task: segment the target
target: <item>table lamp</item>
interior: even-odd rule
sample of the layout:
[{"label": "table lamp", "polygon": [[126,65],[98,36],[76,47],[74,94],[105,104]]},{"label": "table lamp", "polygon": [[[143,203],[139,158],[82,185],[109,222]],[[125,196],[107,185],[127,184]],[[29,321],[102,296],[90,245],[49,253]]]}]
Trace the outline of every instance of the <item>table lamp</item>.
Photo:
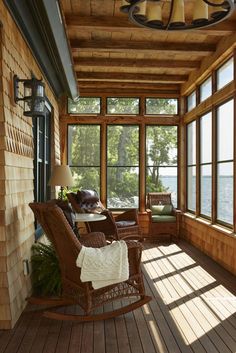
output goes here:
[{"label": "table lamp", "polygon": [[60,186],[61,188],[59,199],[63,200],[63,191],[64,187],[71,186],[73,186],[74,182],[72,176],[70,168],[68,165],[56,165],[53,170],[49,183],[50,186]]}]

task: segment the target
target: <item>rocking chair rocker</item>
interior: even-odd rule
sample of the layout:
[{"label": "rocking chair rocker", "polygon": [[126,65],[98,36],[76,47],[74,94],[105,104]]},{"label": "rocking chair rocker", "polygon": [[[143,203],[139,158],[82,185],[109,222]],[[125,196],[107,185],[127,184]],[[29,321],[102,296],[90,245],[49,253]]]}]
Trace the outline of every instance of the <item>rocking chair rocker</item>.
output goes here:
[{"label": "rocking chair rocker", "polygon": [[[57,205],[48,203],[29,203],[30,206],[49,239],[54,246],[59,260],[62,282],[62,295],[58,298],[42,298],[32,297],[28,299],[29,303],[44,305],[49,305],[49,309],[42,314],[46,317],[58,320],[68,320],[84,322],[88,321],[103,320],[123,314],[135,309],[149,302],[152,298],[145,295],[145,290],[143,282],[143,277],[140,267],[142,244],[132,241],[127,241],[129,266],[129,280],[98,289],[93,288],[91,282],[81,282],[80,277],[81,269],[76,266],[76,260],[83,245],[89,247],[101,247],[106,246],[106,242],[104,234],[100,232],[94,232],[83,236],[79,241],[74,234],[72,229],[62,211]],[[93,310],[107,303],[119,299],[133,297],[139,297],[136,301],[132,303],[115,310],[98,314],[92,314]],[[50,307],[56,307],[72,305],[78,304],[84,311],[84,315],[79,315],[65,314],[50,310]]]}]

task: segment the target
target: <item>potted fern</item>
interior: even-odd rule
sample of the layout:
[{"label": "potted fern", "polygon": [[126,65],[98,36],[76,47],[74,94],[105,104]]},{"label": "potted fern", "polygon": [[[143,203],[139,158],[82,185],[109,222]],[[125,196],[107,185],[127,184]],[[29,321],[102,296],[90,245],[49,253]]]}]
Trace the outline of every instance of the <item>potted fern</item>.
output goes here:
[{"label": "potted fern", "polygon": [[60,271],[59,262],[54,248],[52,243],[46,244],[37,241],[32,247],[32,254],[31,258],[32,268],[32,282],[34,293],[38,295],[46,296],[61,295],[61,275]]}]

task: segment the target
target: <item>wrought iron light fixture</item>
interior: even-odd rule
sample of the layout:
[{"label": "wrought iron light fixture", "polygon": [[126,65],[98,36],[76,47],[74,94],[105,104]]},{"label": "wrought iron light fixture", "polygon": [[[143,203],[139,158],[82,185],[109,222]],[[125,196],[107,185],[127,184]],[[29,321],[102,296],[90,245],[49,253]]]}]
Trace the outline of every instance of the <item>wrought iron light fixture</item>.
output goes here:
[{"label": "wrought iron light fixture", "polygon": [[[34,77],[31,79],[19,79],[17,75],[14,75],[14,96],[15,104],[22,100],[24,103],[24,115],[29,116],[44,116],[45,110],[45,85],[42,81],[37,79]],[[23,92],[23,96],[19,96],[19,92]],[[20,83],[21,85],[23,87],[20,87]]]},{"label": "wrought iron light fixture", "polygon": [[121,11],[128,14],[130,20],[140,26],[160,30],[191,30],[191,29],[207,27],[215,24],[227,18],[234,10],[234,0],[122,0],[122,4],[120,8]]}]

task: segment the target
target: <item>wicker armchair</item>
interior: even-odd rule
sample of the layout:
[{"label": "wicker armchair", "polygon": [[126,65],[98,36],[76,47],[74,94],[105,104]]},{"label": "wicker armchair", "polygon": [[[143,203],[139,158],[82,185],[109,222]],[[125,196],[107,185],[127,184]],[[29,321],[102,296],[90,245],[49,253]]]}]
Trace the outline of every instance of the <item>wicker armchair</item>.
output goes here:
[{"label": "wicker armchair", "polygon": [[[71,227],[65,217],[62,210],[56,204],[42,203],[31,203],[30,206],[42,227],[55,248],[58,256],[61,272],[63,292],[61,298],[40,298],[32,297],[27,300],[35,304],[48,305],[52,307],[73,305],[78,304],[84,311],[84,315],[72,315],[54,311],[49,309],[43,312],[45,317],[61,320],[86,321],[102,320],[117,316],[135,309],[143,305],[152,299],[145,295],[145,290],[140,265],[142,248],[141,244],[131,241],[127,242],[128,248],[129,270],[129,279],[123,282],[98,289],[93,289],[91,282],[80,282],[80,268],[76,266],[76,261],[82,245],[92,247],[99,247],[106,246],[106,241],[103,233],[93,233],[86,235],[79,241],[75,236]],[[114,300],[132,297],[138,297],[138,300],[119,309],[99,314],[91,314],[94,309]]]},{"label": "wicker armchair", "polygon": [[[74,211],[79,213],[84,211],[91,212],[99,212],[106,216],[106,220],[97,222],[92,222],[86,223],[86,227],[88,232],[92,232],[96,231],[104,233],[108,241],[123,239],[126,240],[134,240],[143,241],[143,238],[139,224],[138,213],[136,209],[126,210],[128,211],[123,212],[115,217],[113,216],[112,212],[106,209],[105,208],[99,199],[96,200],[98,208],[94,207],[93,209],[89,208],[81,207],[81,204],[86,204],[81,198],[79,203],[78,199],[77,194],[73,193],[68,193],[67,195],[68,199],[71,204]],[[92,204],[89,200],[88,196],[86,196],[87,203],[91,205]],[[92,201],[95,201],[94,197],[92,195]]]},{"label": "wicker armchair", "polygon": [[171,201],[171,193],[159,192],[150,192],[147,196],[147,211],[149,219],[149,236],[153,238],[158,238],[156,239],[164,240],[167,236],[171,240],[173,238],[178,241],[179,235],[179,229],[181,213],[179,210],[175,209]]}]

